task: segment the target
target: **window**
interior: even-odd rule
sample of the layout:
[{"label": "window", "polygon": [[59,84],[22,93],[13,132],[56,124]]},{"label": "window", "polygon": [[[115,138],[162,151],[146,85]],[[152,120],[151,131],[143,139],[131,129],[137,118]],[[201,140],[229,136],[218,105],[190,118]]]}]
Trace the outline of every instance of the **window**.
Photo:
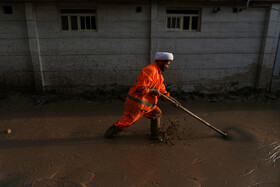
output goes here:
[{"label": "window", "polygon": [[166,21],[166,26],[167,30],[174,31],[199,31],[200,29],[200,10],[196,9],[167,9],[166,14],[167,12]]},{"label": "window", "polygon": [[82,31],[91,30],[95,30],[97,29],[96,24],[96,13],[95,9],[61,9],[61,30],[66,31],[78,31],[76,30]]},{"label": "window", "polygon": [[13,14],[13,11],[12,6],[2,6],[2,7],[4,14]]}]

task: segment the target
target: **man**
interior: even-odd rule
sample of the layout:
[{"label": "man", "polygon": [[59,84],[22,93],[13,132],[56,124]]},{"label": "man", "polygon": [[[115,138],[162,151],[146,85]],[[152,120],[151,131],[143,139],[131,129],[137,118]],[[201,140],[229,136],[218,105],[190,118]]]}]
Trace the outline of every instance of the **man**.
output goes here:
[{"label": "man", "polygon": [[152,137],[157,139],[162,140],[164,134],[160,126],[160,120],[162,113],[160,109],[156,106],[160,93],[165,95],[173,100],[178,103],[175,99],[170,96],[170,93],[167,92],[164,84],[163,83],[164,79],[162,75],[162,72],[169,68],[171,61],[173,61],[173,54],[166,52],[157,52],[155,56],[155,62],[143,68],[138,77],[136,82],[133,86],[129,91],[128,95],[125,102],[125,109],[123,117],[114,124],[106,131],[105,136],[107,138],[112,138],[122,131],[126,129],[132,125],[143,116],[151,119],[151,124],[150,128]]}]

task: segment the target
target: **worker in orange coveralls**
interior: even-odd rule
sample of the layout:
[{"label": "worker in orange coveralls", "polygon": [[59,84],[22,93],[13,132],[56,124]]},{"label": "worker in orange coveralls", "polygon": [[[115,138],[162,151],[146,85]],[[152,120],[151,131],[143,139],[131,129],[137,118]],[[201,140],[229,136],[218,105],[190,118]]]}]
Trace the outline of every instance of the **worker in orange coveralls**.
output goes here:
[{"label": "worker in orange coveralls", "polygon": [[164,84],[163,83],[164,79],[162,75],[162,72],[169,68],[171,61],[173,61],[173,54],[166,52],[157,52],[155,56],[155,62],[143,68],[138,77],[136,82],[133,86],[129,91],[128,95],[125,102],[125,109],[123,117],[114,124],[106,131],[105,136],[107,138],[112,138],[122,131],[126,129],[132,125],[143,116],[151,119],[151,124],[150,128],[152,137],[159,140],[162,140],[164,133],[160,126],[160,120],[162,113],[160,109],[156,106],[160,93],[165,95],[173,100],[177,103],[179,102],[170,96],[170,93],[167,92]]}]

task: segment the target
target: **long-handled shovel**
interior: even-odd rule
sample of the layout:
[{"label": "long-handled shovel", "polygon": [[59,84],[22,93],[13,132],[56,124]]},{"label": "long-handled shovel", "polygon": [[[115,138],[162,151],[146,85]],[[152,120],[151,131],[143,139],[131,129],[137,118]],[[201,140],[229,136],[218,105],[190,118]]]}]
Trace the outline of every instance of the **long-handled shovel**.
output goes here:
[{"label": "long-handled shovel", "polygon": [[193,117],[200,121],[209,127],[222,135],[224,136],[222,137],[227,137],[227,134],[219,129],[210,124],[196,115],[185,108],[179,103],[178,103],[174,101],[168,97],[160,93],[160,96],[164,98],[172,103],[176,105],[183,110]]}]

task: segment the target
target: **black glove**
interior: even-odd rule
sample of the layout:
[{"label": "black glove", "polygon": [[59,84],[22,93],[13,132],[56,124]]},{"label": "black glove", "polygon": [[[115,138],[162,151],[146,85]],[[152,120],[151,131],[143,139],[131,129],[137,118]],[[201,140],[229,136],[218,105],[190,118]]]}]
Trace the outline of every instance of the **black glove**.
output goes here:
[{"label": "black glove", "polygon": [[158,89],[154,88],[149,88],[149,93],[153,95],[159,96],[160,95],[160,91]]}]

